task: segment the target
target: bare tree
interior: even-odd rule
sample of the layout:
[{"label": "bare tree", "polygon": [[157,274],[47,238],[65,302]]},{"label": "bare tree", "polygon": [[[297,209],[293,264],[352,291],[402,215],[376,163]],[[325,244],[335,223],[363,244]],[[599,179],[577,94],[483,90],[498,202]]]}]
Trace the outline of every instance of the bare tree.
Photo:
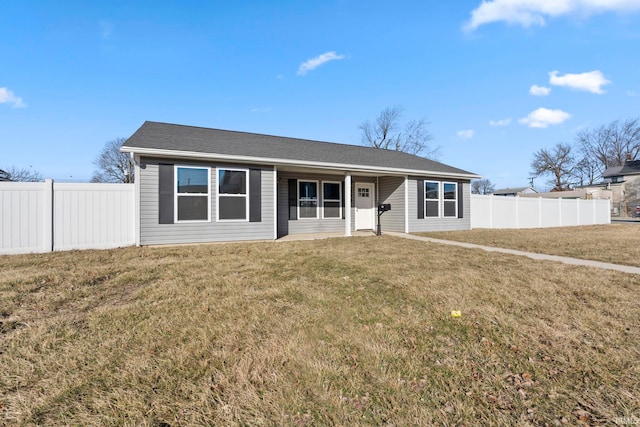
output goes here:
[{"label": "bare tree", "polygon": [[19,182],[36,182],[43,181],[42,175],[37,171],[30,168],[18,168],[12,165],[11,167],[3,169],[5,170],[0,169],[0,180],[5,180]]},{"label": "bare tree", "polygon": [[576,185],[591,185],[595,183],[597,178],[602,174],[598,169],[597,163],[593,162],[589,158],[585,156],[579,161],[575,165],[572,174],[574,181]]},{"label": "bare tree", "polygon": [[572,152],[572,147],[567,144],[559,143],[550,150],[544,148],[535,153],[531,166],[533,176],[549,176],[553,178],[548,181],[555,191],[562,191],[570,189],[576,162]]},{"label": "bare tree", "polygon": [[423,119],[411,120],[402,125],[402,116],[405,108],[399,106],[385,108],[373,122],[368,120],[362,123],[359,128],[362,132],[361,140],[364,144],[377,148],[391,150],[402,151],[410,154],[421,155],[427,158],[436,158],[438,154],[438,148],[434,148],[430,146],[433,136],[427,127],[428,123]]},{"label": "bare tree", "polygon": [[486,178],[476,180],[472,181],[471,190],[472,194],[479,194],[483,195],[492,194],[495,190],[495,186],[490,180]]},{"label": "bare tree", "polygon": [[118,138],[111,141],[107,142],[98,156],[93,163],[97,168],[90,182],[117,183],[130,183],[134,182],[134,165],[128,153],[121,152],[120,149],[127,140],[124,138]]},{"label": "bare tree", "polygon": [[640,158],[640,120],[637,118],[633,119],[627,119],[623,121],[617,120],[591,130],[584,130],[578,133],[575,141],[579,144],[587,159],[595,165],[599,174],[609,167],[618,166],[623,164],[628,155],[634,160]]}]

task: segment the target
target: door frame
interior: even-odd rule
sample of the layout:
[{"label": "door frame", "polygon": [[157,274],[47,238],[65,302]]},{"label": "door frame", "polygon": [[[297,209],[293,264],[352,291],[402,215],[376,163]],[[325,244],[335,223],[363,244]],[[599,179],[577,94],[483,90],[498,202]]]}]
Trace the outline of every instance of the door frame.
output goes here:
[{"label": "door frame", "polygon": [[[354,186],[354,190],[355,194],[354,197],[355,221],[355,230],[374,230],[376,225],[375,222],[375,208],[376,190],[375,183],[367,182],[356,182]],[[360,187],[368,187],[370,194],[371,227],[363,228],[358,222],[359,215],[357,213],[357,197],[358,199],[357,188]]]}]

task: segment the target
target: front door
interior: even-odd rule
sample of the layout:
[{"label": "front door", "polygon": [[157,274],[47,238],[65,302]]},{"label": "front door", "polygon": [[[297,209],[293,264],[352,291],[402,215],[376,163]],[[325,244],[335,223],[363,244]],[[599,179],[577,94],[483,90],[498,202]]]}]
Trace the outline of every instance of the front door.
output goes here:
[{"label": "front door", "polygon": [[374,229],[375,221],[374,223],[375,213],[374,209],[375,187],[373,183],[355,183],[355,226],[356,230],[370,230]]}]

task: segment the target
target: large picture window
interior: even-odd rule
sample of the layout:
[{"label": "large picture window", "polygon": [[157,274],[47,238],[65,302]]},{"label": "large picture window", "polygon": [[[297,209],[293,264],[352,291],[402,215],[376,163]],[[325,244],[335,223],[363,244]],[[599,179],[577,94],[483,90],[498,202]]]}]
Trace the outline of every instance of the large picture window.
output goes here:
[{"label": "large picture window", "polygon": [[440,182],[425,181],[425,217],[440,217]]},{"label": "large picture window", "polygon": [[341,182],[333,182],[323,181],[323,218],[342,218],[342,197]]},{"label": "large picture window", "polygon": [[248,220],[248,171],[240,169],[217,169],[218,184],[217,201],[218,220]]},{"label": "large picture window", "polygon": [[443,217],[457,217],[457,209],[458,205],[457,196],[458,192],[456,183],[443,182]]},{"label": "large picture window", "polygon": [[175,216],[178,222],[199,221],[210,221],[210,193],[209,189],[210,181],[210,168],[196,167],[176,166],[175,194],[176,200],[175,205]]},{"label": "large picture window", "polygon": [[298,218],[302,219],[307,218],[318,218],[318,181],[298,181]]}]

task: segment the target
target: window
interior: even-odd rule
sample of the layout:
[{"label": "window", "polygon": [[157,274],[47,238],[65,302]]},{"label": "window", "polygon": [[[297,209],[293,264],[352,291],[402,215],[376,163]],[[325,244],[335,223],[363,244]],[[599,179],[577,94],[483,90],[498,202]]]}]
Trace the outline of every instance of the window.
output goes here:
[{"label": "window", "polygon": [[342,212],[341,205],[342,207],[341,182],[329,182],[325,181],[323,184],[323,218],[342,218]]},{"label": "window", "polygon": [[425,217],[458,217],[458,183],[447,182],[425,181]]},{"label": "window", "polygon": [[177,218],[177,222],[198,221],[210,221],[210,203],[209,198],[210,168],[197,167],[175,166],[175,172],[176,179],[175,183],[176,187],[175,218]]},{"label": "window", "polygon": [[361,188],[358,188],[358,197],[368,198],[370,196],[369,193],[369,188],[365,187]]},{"label": "window", "polygon": [[443,182],[443,217],[457,217],[457,184],[455,183]]},{"label": "window", "polygon": [[440,205],[440,194],[439,188],[440,182],[425,181],[425,217],[439,217]]},{"label": "window", "polygon": [[298,218],[302,219],[305,218],[318,218],[318,181],[298,181]]},{"label": "window", "polygon": [[217,169],[218,183],[217,206],[218,216],[218,220],[247,220],[248,210],[248,171],[240,169]]}]

